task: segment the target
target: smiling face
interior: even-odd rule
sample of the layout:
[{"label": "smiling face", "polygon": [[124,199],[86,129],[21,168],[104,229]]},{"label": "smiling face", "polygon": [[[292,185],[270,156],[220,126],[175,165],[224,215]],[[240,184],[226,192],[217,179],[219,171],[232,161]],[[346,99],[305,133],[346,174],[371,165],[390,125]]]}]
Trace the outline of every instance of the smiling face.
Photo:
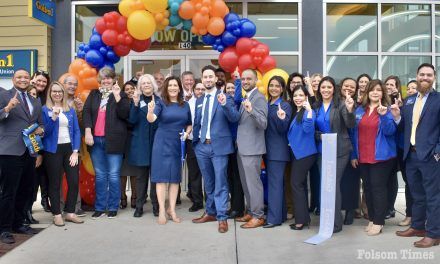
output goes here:
[{"label": "smiling face", "polygon": [[320,89],[321,96],[323,100],[329,100],[333,99],[334,91],[334,87],[331,82],[327,81],[323,81],[321,84]]},{"label": "smiling face", "polygon": [[342,95],[344,98],[347,92],[352,97],[356,96],[355,95],[356,89],[356,82],[354,80],[348,79],[344,81],[341,88]]},{"label": "smiling face", "polygon": [[302,89],[299,89],[295,91],[293,95],[293,101],[297,107],[302,107],[304,102],[305,100],[306,102],[306,96]]},{"label": "smiling face", "polygon": [[107,90],[111,90],[111,89],[114,84],[114,79],[110,77],[103,77],[100,83],[102,88],[105,88]]},{"label": "smiling face", "polygon": [[235,96],[235,85],[232,83],[227,83],[226,86],[225,90],[227,91],[225,92],[233,97]]},{"label": "smiling face", "polygon": [[301,85],[302,84],[302,80],[301,77],[297,76],[293,78],[289,85],[291,91],[293,91],[293,90],[297,85]]},{"label": "smiling face", "polygon": [[179,93],[179,86],[177,80],[171,80],[168,83],[168,88],[167,86],[168,93],[168,97],[169,95],[170,100],[177,100]]},{"label": "smiling face", "polygon": [[366,87],[369,81],[369,79],[368,78],[364,76],[364,77],[361,78],[358,83],[359,87],[359,89],[362,93],[365,92]]},{"label": "smiling face", "polygon": [[30,76],[28,72],[23,70],[20,70],[16,71],[13,77],[13,81],[14,87],[15,87],[21,90],[26,90],[30,83]]},{"label": "smiling face", "polygon": [[192,87],[193,87],[195,82],[194,77],[192,74],[187,74],[182,77],[183,87],[187,92],[191,91]]},{"label": "smiling face", "polygon": [[378,103],[382,100],[383,94],[383,93],[381,85],[376,85],[368,94],[369,101],[372,103]]},{"label": "smiling face", "polygon": [[397,86],[396,85],[396,81],[393,79],[389,79],[385,84],[388,96],[389,95],[397,94],[398,92]]},{"label": "smiling face", "polygon": [[45,88],[46,89],[48,82],[48,80],[42,75],[35,75],[34,79],[33,80],[33,84],[36,88],[39,93],[44,92]]},{"label": "smiling face", "polygon": [[202,82],[205,87],[207,90],[211,90],[214,86],[215,88],[215,83],[216,83],[218,78],[216,76],[214,71],[210,69],[207,69],[203,71],[202,76]]},{"label": "smiling face", "polygon": [[194,95],[197,99],[198,98],[204,94],[206,89],[205,88],[203,84],[201,83],[197,83],[195,87],[194,88]]},{"label": "smiling face", "polygon": [[78,86],[78,82],[76,78],[72,76],[68,76],[64,81],[64,85],[67,92],[69,96],[74,96],[75,93]]},{"label": "smiling face", "polygon": [[282,87],[280,83],[276,80],[275,79],[270,81],[268,89],[269,91],[270,96],[274,99],[279,98],[281,96],[282,92]]},{"label": "smiling face", "polygon": [[135,92],[135,88],[134,86],[130,84],[126,84],[124,87],[124,91],[130,99],[134,97],[133,96]]},{"label": "smiling face", "polygon": [[319,83],[321,81],[322,77],[318,76],[315,76],[312,80],[311,82],[312,88],[314,92],[317,92]]},{"label": "smiling face", "polygon": [[417,74],[416,80],[417,82],[417,89],[420,93],[425,94],[433,87],[433,84],[435,80],[435,73],[433,69],[429,67],[422,67]]},{"label": "smiling face", "polygon": [[143,77],[145,78],[142,78],[139,84],[140,89],[142,93],[146,96],[151,96],[153,94],[154,90],[153,84],[149,78]]},{"label": "smiling face", "polygon": [[406,92],[407,90],[407,95],[409,96],[413,95],[417,93],[417,83],[415,82],[410,82],[412,83],[408,84],[407,88]]},{"label": "smiling face", "polygon": [[242,85],[242,87],[247,93],[256,87],[257,77],[251,70],[245,70],[242,74],[241,79]]},{"label": "smiling face", "polygon": [[165,79],[164,75],[161,73],[155,73],[154,76],[154,78],[159,88],[161,88],[163,86]]},{"label": "smiling face", "polygon": [[28,94],[34,98],[37,98],[37,91],[35,87],[34,87],[28,91]]},{"label": "smiling face", "polygon": [[54,104],[60,103],[61,104],[63,100],[64,96],[64,91],[62,87],[58,85],[54,84],[51,89],[50,94],[52,100]]}]

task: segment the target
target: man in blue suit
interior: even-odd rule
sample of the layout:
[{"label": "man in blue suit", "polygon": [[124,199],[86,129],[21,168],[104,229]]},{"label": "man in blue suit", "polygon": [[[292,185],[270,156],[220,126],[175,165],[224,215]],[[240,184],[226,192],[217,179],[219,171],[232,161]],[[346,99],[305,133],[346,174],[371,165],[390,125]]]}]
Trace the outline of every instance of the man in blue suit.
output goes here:
[{"label": "man in blue suit", "polygon": [[229,196],[227,172],[228,162],[228,155],[234,152],[232,137],[228,124],[239,120],[240,116],[233,103],[233,99],[217,89],[215,85],[217,81],[215,74],[215,68],[211,66],[207,66],[202,69],[202,82],[206,89],[205,94],[197,99],[195,113],[193,128],[193,144],[198,163],[203,177],[206,194],[206,209],[204,214],[200,218],[193,219],[192,223],[203,223],[217,220],[219,222],[218,231],[222,233],[228,232],[228,226],[227,221],[228,217],[227,212],[228,194]]},{"label": "man in blue suit", "polygon": [[436,78],[436,73],[433,65],[425,63],[418,67],[417,74],[417,93],[407,98],[404,103],[402,109],[399,109],[397,100],[391,107],[395,122],[399,125],[399,129],[404,131],[404,160],[406,160],[406,170],[409,187],[414,200],[412,208],[413,214],[411,226],[407,230],[395,232],[398,236],[407,237],[411,237],[418,236],[424,238],[414,243],[414,247],[425,248],[440,244],[440,141],[440,94],[434,90],[433,85]]}]

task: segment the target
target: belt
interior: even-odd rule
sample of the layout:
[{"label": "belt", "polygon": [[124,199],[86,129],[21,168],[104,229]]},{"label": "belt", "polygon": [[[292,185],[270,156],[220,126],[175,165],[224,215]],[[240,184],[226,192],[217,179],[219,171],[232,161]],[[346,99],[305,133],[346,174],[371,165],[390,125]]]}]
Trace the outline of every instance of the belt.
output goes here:
[{"label": "belt", "polygon": [[210,139],[206,139],[204,143],[205,144],[211,144],[211,140]]},{"label": "belt", "polygon": [[414,146],[410,146],[410,152],[416,152],[416,147]]}]

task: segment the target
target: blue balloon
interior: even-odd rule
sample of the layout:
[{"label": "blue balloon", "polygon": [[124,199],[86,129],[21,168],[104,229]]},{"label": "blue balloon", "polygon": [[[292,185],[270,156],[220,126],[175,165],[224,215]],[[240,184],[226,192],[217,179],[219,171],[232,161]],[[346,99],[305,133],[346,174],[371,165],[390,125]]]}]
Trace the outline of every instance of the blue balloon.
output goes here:
[{"label": "blue balloon", "polygon": [[224,47],[223,45],[219,45],[217,48],[217,51],[222,52],[223,52],[225,48]]},{"label": "blue balloon", "polygon": [[84,59],[86,54],[83,50],[79,50],[77,53],[77,57],[81,59]]},{"label": "blue balloon", "polygon": [[235,13],[231,13],[233,12],[229,13],[224,17],[224,20],[225,24],[228,24],[235,21],[239,21],[240,19],[239,15]]},{"label": "blue balloon", "polygon": [[256,27],[254,23],[249,20],[242,22],[240,29],[241,29],[241,37],[243,37],[252,38],[256,33]]},{"label": "blue balloon", "polygon": [[215,44],[217,45],[221,45],[222,44],[222,40],[221,37],[216,37]]},{"label": "blue balloon", "polygon": [[239,37],[241,37],[241,30],[238,28],[236,29],[232,32],[234,36]]},{"label": "blue balloon", "polygon": [[235,44],[237,40],[237,37],[233,34],[228,31],[225,31],[222,35],[222,36],[221,40],[225,47],[231,46]]},{"label": "blue balloon", "polygon": [[175,27],[181,23],[182,23],[182,20],[178,15],[174,14],[169,17],[169,24],[171,27]]},{"label": "blue balloon", "polygon": [[87,52],[90,50],[90,46],[87,44],[85,44],[84,46],[84,50],[83,48],[84,52],[88,53]]},{"label": "blue balloon", "polygon": [[170,1],[168,2],[173,2],[169,4],[170,8],[171,15],[172,14],[178,14],[179,7],[179,3],[178,3],[175,1]]},{"label": "blue balloon", "polygon": [[110,69],[115,70],[114,63],[113,63],[109,61],[105,60],[101,66],[97,68],[99,68],[100,69],[105,67],[112,68]]},{"label": "blue balloon", "polygon": [[95,34],[99,34],[94,26],[92,30],[92,35]]},{"label": "blue balloon", "polygon": [[208,33],[208,34],[202,36],[202,39],[205,44],[209,45],[213,45],[215,43],[216,39],[216,37],[215,37]]},{"label": "blue balloon", "polygon": [[109,50],[106,55],[108,61],[113,62],[111,63],[115,63],[119,62],[120,58],[120,57],[116,55],[116,54],[113,50]]},{"label": "blue balloon", "polygon": [[187,30],[191,30],[192,26],[192,20],[183,20],[183,29]]},{"label": "blue balloon", "polygon": [[91,66],[95,68],[100,68],[104,63],[104,58],[102,54],[97,50],[91,49],[93,50],[90,50],[86,53],[85,58],[86,62]]},{"label": "blue balloon", "polygon": [[101,35],[97,34],[92,34],[89,40],[89,45],[91,49],[95,49],[98,50],[104,45],[102,41]]},{"label": "blue balloon", "polygon": [[103,47],[102,46],[99,50],[100,53],[105,56],[107,53],[107,47],[106,49],[107,46]]}]

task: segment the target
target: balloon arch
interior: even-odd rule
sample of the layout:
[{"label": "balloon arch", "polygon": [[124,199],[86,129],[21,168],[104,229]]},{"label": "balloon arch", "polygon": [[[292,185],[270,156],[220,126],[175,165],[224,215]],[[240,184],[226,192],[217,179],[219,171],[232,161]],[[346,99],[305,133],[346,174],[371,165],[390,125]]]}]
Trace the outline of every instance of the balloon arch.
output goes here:
[{"label": "balloon arch", "polygon": [[[92,89],[96,89],[99,85],[97,79],[97,71],[104,67],[114,68],[114,64],[132,51],[141,52],[148,50],[151,44],[151,38],[156,31],[162,31],[168,26],[173,27],[182,26],[182,28],[202,37],[203,42],[219,52],[219,64],[227,73],[237,70],[253,69],[257,71],[259,81],[257,85],[262,94],[266,94],[266,88],[270,78],[275,75],[281,76],[287,81],[288,75],[284,70],[276,68],[276,60],[269,55],[270,47],[253,38],[257,29],[253,22],[245,18],[240,18],[238,14],[231,12],[223,0],[121,0],[118,7],[119,13],[115,11],[107,13],[102,17],[97,19],[88,43],[80,43],[77,52],[77,58],[71,63],[67,74],[76,76],[78,80],[77,96],[84,101]],[[94,172],[90,157],[83,143],[82,152],[82,161],[80,171],[80,190],[83,201],[92,206],[95,198],[94,185]],[[62,188],[67,188],[65,182]]]}]

